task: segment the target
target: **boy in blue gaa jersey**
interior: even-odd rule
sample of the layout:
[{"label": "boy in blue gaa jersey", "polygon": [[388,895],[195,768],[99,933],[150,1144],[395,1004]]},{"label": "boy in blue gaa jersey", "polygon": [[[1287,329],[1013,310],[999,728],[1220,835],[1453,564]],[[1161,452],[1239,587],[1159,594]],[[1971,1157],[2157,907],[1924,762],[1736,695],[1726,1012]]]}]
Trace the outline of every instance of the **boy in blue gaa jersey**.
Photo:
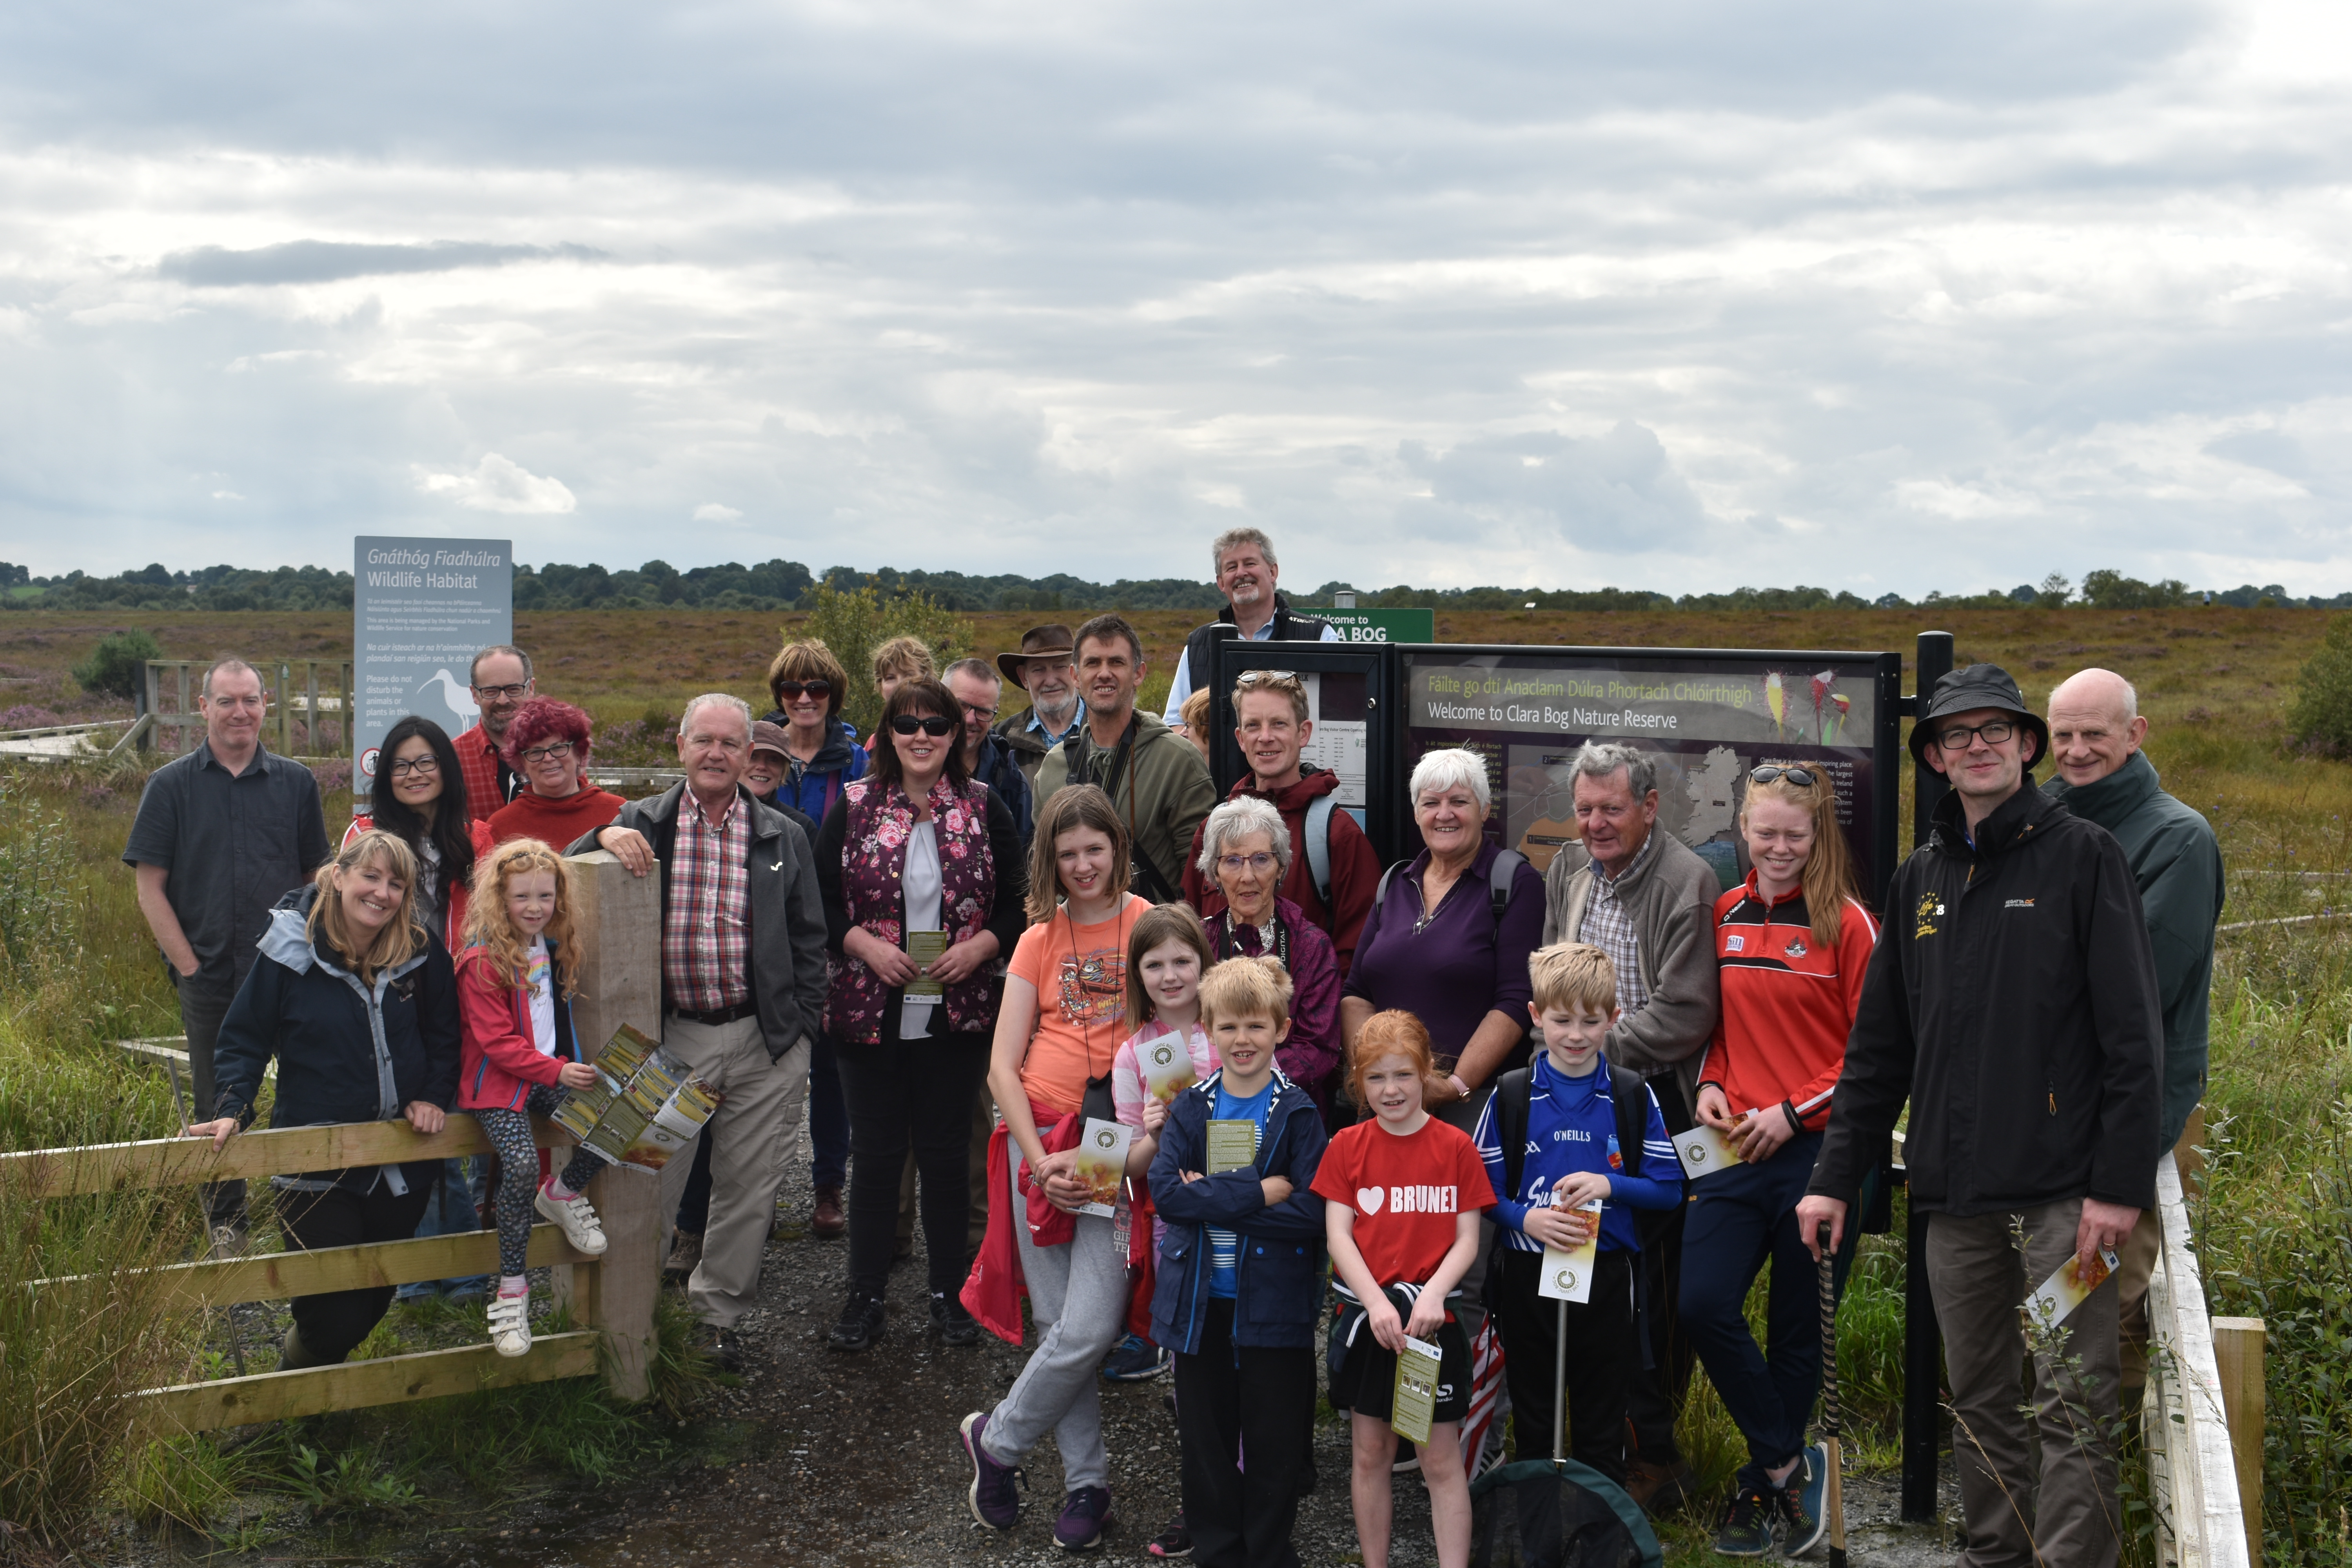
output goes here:
[{"label": "boy in blue gaa jersey", "polygon": [[[1641,1357],[1632,1294],[1640,1239],[1631,1209],[1671,1209],[1684,1200],[1680,1166],[1655,1100],[1638,1078],[1604,1061],[1601,1043],[1619,1016],[1613,968],[1601,949],[1560,942],[1531,955],[1532,1013],[1546,1046],[1528,1067],[1503,1076],[1478,1124],[1475,1142],[1498,1198],[1494,1215],[1507,1239],[1497,1320],[1522,1458],[1551,1452],[1557,1329],[1562,1303],[1538,1294],[1544,1247],[1573,1249],[1599,1226],[1598,1258],[1587,1301],[1565,1303],[1570,1330],[1568,1363],[1572,1457],[1621,1484],[1630,1378]],[[1604,1205],[1596,1216],[1575,1206],[1595,1198]]]}]

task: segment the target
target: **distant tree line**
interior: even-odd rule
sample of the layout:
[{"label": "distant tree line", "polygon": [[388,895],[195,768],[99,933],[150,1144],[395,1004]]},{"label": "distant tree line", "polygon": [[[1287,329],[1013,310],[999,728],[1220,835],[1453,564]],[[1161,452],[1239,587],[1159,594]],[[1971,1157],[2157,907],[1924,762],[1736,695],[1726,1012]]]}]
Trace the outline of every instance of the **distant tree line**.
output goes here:
[{"label": "distant tree line", "polygon": [[[883,569],[869,574],[836,564],[817,574],[800,563],[776,559],[748,567],[737,562],[681,571],[657,559],[632,570],[558,563],[516,567],[514,592],[518,610],[705,608],[758,610],[808,609],[819,583],[841,593],[870,587],[883,602],[919,595],[940,609],[959,614],[1000,611],[1070,616],[1107,609],[1213,611],[1223,601],[1213,584],[1177,578],[1093,582],[1062,574],[1041,578]],[[1367,590],[1336,580],[1292,595],[1298,603],[1328,605],[1335,591],[1355,591],[1359,606],[1494,610],[1532,608],[1591,612],[1631,610],[1764,611],[2011,607],[2020,604],[2137,610],[2210,603],[2245,607],[2352,608],[2352,593],[2297,598],[2277,584],[2203,591],[2169,578],[2149,584],[2110,569],[2089,573],[2079,586],[2054,572],[2037,584],[1973,594],[1929,593],[1916,601],[1891,593],[1874,597],[1803,585],[1676,595],[1641,589],[1423,588],[1404,584]],[[309,566],[256,570],[223,565],[177,573],[157,564],[101,578],[76,571],[58,577],[36,577],[24,566],[0,561],[0,609],[281,611],[349,609],[353,602],[352,574]]]}]

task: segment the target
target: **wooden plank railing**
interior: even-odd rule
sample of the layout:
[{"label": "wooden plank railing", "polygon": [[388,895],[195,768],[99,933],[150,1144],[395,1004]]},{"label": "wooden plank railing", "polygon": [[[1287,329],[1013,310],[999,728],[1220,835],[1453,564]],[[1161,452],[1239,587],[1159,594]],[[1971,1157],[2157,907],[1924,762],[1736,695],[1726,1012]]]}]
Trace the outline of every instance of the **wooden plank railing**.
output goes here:
[{"label": "wooden plank railing", "polygon": [[[2177,1157],[2168,1152],[2159,1165],[2158,1183],[2161,1240],[2147,1300],[2150,1341],[2149,1374],[2142,1408],[2142,1428],[2157,1511],[2159,1568],[2258,1568],[2261,1559],[2259,1484],[2262,1441],[2260,1320],[2210,1319]],[[2232,1410],[2217,1352],[2217,1335],[2242,1373],[2249,1359],[2245,1325],[2251,1325],[2254,1400]],[[2242,1489],[2241,1478],[2250,1459],[2255,1487]]]},{"label": "wooden plank railing", "polygon": [[[154,1431],[189,1431],[444,1395],[480,1388],[603,1373],[615,1395],[634,1401],[648,1393],[662,1235],[656,1173],[625,1164],[606,1167],[588,1185],[609,1242],[601,1258],[575,1252],[551,1225],[532,1227],[528,1262],[555,1268],[558,1298],[569,1300],[581,1330],[538,1339],[524,1358],[501,1358],[486,1343],[321,1368],[257,1373],[143,1392],[140,1420]],[[216,1152],[208,1140],[186,1138],[0,1154],[0,1185],[30,1198],[51,1198],[487,1153],[491,1144],[473,1116],[454,1112],[439,1133],[419,1134],[400,1121],[244,1132]],[[193,1309],[490,1272],[499,1260],[496,1232],[480,1232],[175,1265],[161,1268],[173,1307]],[[570,1143],[551,1123],[534,1119],[534,1143],[559,1149]]]},{"label": "wooden plank railing", "polygon": [[[349,755],[353,669],[350,659],[253,660],[263,679],[269,703],[263,723],[263,737],[273,750],[285,756],[298,755],[295,729],[298,715],[304,728],[299,754],[319,760]],[[145,661],[143,712],[166,753],[184,753],[202,734],[204,721],[194,702],[208,660],[152,659]],[[335,728],[331,748],[323,744],[322,727],[331,720]]]}]

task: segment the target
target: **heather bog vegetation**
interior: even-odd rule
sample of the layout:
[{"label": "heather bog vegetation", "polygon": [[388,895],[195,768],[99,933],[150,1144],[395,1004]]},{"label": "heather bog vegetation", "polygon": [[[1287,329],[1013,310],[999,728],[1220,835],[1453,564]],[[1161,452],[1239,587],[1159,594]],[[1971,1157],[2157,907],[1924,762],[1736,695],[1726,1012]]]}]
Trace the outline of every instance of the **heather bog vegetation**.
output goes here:
[{"label": "heather bog vegetation", "polygon": [[[2263,1316],[2270,1327],[2265,1553],[2274,1564],[2347,1562],[2343,1504],[2352,1487],[2352,923],[2336,921],[2352,893],[2352,766],[2297,742],[2289,718],[2300,673],[2326,638],[2326,612],[2219,607],[2116,611],[2043,608],[1714,612],[1441,611],[1441,639],[1536,644],[1902,649],[1930,624],[1956,633],[1961,659],[2004,663],[2037,705],[2060,678],[2095,663],[2134,679],[2154,727],[2148,749],[2168,786],[2214,820],[2230,864],[2230,922],[2320,916],[2225,935],[2216,978],[2213,1078],[2207,1099],[2213,1168],[2195,1216],[2214,1311]],[[121,1391],[208,1365],[198,1325],[163,1316],[134,1289],[92,1283],[79,1295],[23,1292],[19,1282],[181,1257],[193,1242],[193,1205],[110,1201],[34,1206],[0,1191],[0,1519],[66,1534],[94,1510],[236,1532],[238,1493],[257,1483],[204,1443],[124,1454]],[[0,767],[0,1143],[16,1148],[154,1136],[172,1122],[164,1081],[110,1050],[111,1039],[178,1031],[173,1001],[117,859],[142,779],[137,765]],[[781,639],[809,634],[812,617],[770,611],[520,613],[516,636],[537,658],[542,689],[589,708],[609,760],[658,760],[668,719],[694,691],[727,689],[765,706],[763,670]],[[169,657],[338,658],[349,645],[346,614],[22,614],[0,621],[0,727],[128,713],[121,698],[84,693],[70,673],[110,635],[144,630]],[[400,1485],[431,1484],[422,1455],[492,1419],[423,1410],[360,1422],[258,1460],[283,1495],[317,1496],[314,1507],[397,1514]],[[1896,1463],[1902,1257],[1899,1237],[1869,1243],[1843,1310],[1841,1358],[1861,1463],[1882,1469]],[[566,1417],[564,1451],[539,1458],[552,1473],[590,1474],[644,1433],[583,1406]],[[1737,1465],[1736,1438],[1702,1380],[1685,1425],[1696,1459],[1719,1477]],[[960,646],[985,654],[1009,647],[1046,612],[944,616]],[[1195,612],[1137,613],[1158,693]],[[1700,1550],[1696,1528],[1676,1536],[1678,1552]]]}]

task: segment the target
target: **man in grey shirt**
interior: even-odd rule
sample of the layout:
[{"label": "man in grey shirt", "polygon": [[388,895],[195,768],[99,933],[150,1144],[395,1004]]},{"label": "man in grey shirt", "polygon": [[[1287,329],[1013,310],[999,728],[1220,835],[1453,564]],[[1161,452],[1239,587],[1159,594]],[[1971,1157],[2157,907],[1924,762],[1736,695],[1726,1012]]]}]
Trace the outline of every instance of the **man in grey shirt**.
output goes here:
[{"label": "man in grey shirt", "polygon": [[[213,1049],[222,1019],[251,968],[273,904],[305,881],[329,856],[320,791],[307,766],[268,752],[259,741],[267,703],[260,675],[242,659],[220,659],[205,673],[198,700],[206,735],[192,751],[160,768],[148,780],[122,859],[134,868],[138,903],[175,979],[193,1074],[195,1117],[207,1119],[214,1111]],[[215,1250],[240,1251],[246,1228],[244,1183],[230,1181],[204,1189]]]}]

